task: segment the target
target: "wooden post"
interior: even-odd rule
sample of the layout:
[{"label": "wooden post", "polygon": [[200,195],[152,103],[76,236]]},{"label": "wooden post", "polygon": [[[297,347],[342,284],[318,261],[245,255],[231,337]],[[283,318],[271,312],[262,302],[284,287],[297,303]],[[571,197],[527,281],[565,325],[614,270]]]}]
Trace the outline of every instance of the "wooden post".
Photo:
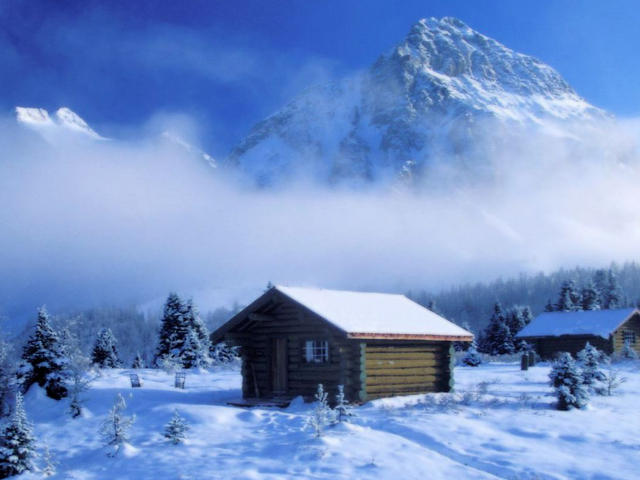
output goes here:
[{"label": "wooden post", "polygon": [[529,362],[529,357],[527,353],[524,353],[521,358],[521,370],[526,371],[524,370],[528,370]]},{"label": "wooden post", "polygon": [[528,357],[528,366],[531,367],[531,366],[535,366],[535,352],[531,350],[527,353]]},{"label": "wooden post", "polygon": [[260,398],[260,393],[259,391],[257,379],[253,362],[251,362],[250,365],[253,380],[254,390],[256,397],[256,398]]}]

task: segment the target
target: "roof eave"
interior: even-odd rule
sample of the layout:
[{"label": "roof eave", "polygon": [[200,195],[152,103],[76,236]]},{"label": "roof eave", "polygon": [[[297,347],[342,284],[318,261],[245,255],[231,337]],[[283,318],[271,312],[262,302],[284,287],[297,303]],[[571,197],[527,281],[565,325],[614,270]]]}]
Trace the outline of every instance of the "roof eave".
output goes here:
[{"label": "roof eave", "polygon": [[407,340],[420,340],[443,341],[456,341],[469,342],[473,341],[473,335],[445,335],[423,334],[384,333],[354,332],[348,332],[346,337],[353,339],[384,339]]}]

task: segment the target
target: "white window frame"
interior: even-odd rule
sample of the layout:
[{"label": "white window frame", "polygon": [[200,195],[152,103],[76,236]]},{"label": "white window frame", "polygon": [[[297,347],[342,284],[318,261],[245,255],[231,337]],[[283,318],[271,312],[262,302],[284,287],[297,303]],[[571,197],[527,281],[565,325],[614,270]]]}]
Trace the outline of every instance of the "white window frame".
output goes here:
[{"label": "white window frame", "polygon": [[636,337],[636,332],[632,330],[623,330],[623,343],[629,343],[629,345],[635,345],[637,340]]},{"label": "white window frame", "polygon": [[314,364],[329,363],[329,342],[326,340],[306,340],[304,346],[304,357],[306,363],[316,363]]}]

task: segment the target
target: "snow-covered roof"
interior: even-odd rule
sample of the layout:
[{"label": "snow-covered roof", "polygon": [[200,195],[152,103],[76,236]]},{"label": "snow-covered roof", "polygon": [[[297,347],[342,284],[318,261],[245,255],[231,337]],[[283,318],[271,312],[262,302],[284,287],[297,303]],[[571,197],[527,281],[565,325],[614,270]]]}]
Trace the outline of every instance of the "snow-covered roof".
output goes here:
[{"label": "snow-covered roof", "polygon": [[276,290],[309,309],[327,321],[344,331],[352,338],[395,337],[453,337],[464,337],[470,340],[473,334],[414,302],[403,295],[394,294],[333,290],[295,287],[275,286]]},{"label": "snow-covered roof", "polygon": [[540,315],[518,333],[517,337],[561,336],[559,335],[596,335],[606,339],[637,310],[632,308],[624,309],[587,311],[565,312],[548,312]]}]

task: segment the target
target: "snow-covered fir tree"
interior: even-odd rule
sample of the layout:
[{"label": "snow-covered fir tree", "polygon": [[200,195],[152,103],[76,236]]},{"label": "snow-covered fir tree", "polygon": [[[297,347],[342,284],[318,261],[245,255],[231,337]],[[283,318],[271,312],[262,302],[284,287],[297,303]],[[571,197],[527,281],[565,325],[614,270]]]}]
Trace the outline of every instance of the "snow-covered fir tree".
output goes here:
[{"label": "snow-covered fir tree", "polygon": [[178,355],[184,342],[186,335],[186,329],[183,314],[184,308],[182,298],[176,293],[170,293],[165,303],[163,311],[162,324],[159,335],[159,341],[154,362],[159,367],[160,360],[165,357],[171,355]]},{"label": "snow-covered fir tree", "polygon": [[588,391],[584,384],[584,380],[580,370],[570,354],[566,352],[562,352],[553,364],[549,377],[558,400],[557,405],[558,410],[569,410],[575,408],[581,409],[587,405],[588,399]]},{"label": "snow-covered fir tree", "polygon": [[219,364],[226,364],[234,361],[238,356],[237,348],[231,346],[224,342],[220,342],[212,346],[210,355],[214,363]]},{"label": "snow-covered fir tree", "polygon": [[562,284],[557,303],[554,310],[558,311],[567,312],[576,311],[581,309],[581,301],[580,296],[576,289],[575,284],[572,280],[567,280]]},{"label": "snow-covered fir tree", "polygon": [[168,298],[164,308],[162,324],[158,349],[156,354],[155,363],[158,367],[162,363],[162,359],[168,356],[181,360],[183,368],[191,368],[197,366],[207,366],[210,362],[209,354],[210,348],[209,334],[196,308],[191,300],[184,302],[177,294],[171,293]]},{"label": "snow-covered fir tree", "polygon": [[309,427],[313,430],[316,437],[321,437],[325,428],[331,421],[331,414],[332,412],[328,404],[327,395],[322,384],[318,384],[317,391],[314,397],[316,401],[314,408],[311,412],[306,422],[305,427]]},{"label": "snow-covered fir tree", "polygon": [[481,354],[478,353],[475,341],[472,341],[470,346],[465,354],[462,358],[461,362],[465,365],[473,367],[479,366],[482,362]]},{"label": "snow-covered fir tree", "polygon": [[171,443],[175,445],[181,443],[185,440],[187,432],[190,428],[185,419],[181,416],[179,414],[177,410],[175,410],[171,420],[165,427],[164,431],[164,435]]},{"label": "snow-covered fir tree", "polygon": [[605,379],[605,374],[600,368],[600,363],[603,359],[604,355],[588,342],[587,342],[583,350],[577,353],[577,358],[580,364],[582,371],[583,383],[589,388],[595,390],[598,382],[603,382]]},{"label": "snow-covered fir tree", "polygon": [[117,351],[117,342],[110,328],[102,328],[98,333],[91,355],[91,359],[93,364],[101,368],[117,368],[121,366],[121,363]]},{"label": "snow-covered fir tree", "polygon": [[135,369],[141,369],[145,368],[145,364],[144,360],[139,352],[136,355],[132,364],[132,368]]},{"label": "snow-covered fir tree", "polygon": [[189,329],[187,335],[181,354],[182,366],[187,369],[201,367],[207,367],[210,363],[210,359],[208,349],[204,349],[194,329]]},{"label": "snow-covered fir tree", "polygon": [[9,358],[10,349],[9,344],[0,337],[0,417],[7,416],[10,412],[10,402],[13,395],[13,391],[15,374],[14,369]]},{"label": "snow-covered fir tree", "polygon": [[581,309],[587,311],[596,310],[600,310],[600,294],[597,290],[595,285],[592,280],[585,285],[586,286],[582,289],[581,298]]},{"label": "snow-covered fir tree", "polygon": [[551,312],[555,311],[555,306],[552,302],[551,299],[548,299],[544,309],[545,312]]},{"label": "snow-covered fir tree", "polygon": [[621,351],[619,355],[622,358],[628,360],[637,360],[638,358],[638,354],[629,341],[625,342]]},{"label": "snow-covered fir tree", "polygon": [[338,389],[336,395],[336,405],[334,409],[336,422],[340,423],[347,420],[351,416],[353,415],[352,410],[350,406],[345,397],[343,385],[338,385]]},{"label": "snow-covered fir tree", "polygon": [[102,424],[99,432],[104,445],[109,448],[107,455],[112,457],[117,455],[122,446],[129,441],[129,430],[136,417],[127,417],[123,414],[126,407],[126,402],[122,395],[118,394],[112,407],[107,417]]},{"label": "snow-covered fir tree", "polygon": [[505,319],[500,303],[496,302],[494,306],[494,312],[484,333],[482,346],[482,351],[491,355],[512,354],[515,350],[511,333]]},{"label": "snow-covered fir tree", "polygon": [[32,434],[32,427],[27,418],[24,408],[22,395],[18,392],[16,396],[13,412],[8,422],[5,424],[0,432],[0,478],[4,478],[23,473],[33,468],[33,460],[35,456],[35,441]]},{"label": "snow-covered fir tree", "polygon": [[[198,342],[191,342],[190,351],[190,357],[195,354],[196,362],[191,362],[192,366],[205,367],[210,364],[210,344],[209,333],[200,316],[198,310],[191,299],[185,303],[184,308],[183,317],[187,330],[185,339],[185,343],[192,333]],[[187,364],[190,362],[185,362],[184,368],[192,368]],[[193,348],[198,348],[198,352],[193,352]]]},{"label": "snow-covered fir tree", "polygon": [[515,306],[509,309],[508,309],[505,316],[505,320],[508,327],[515,343],[515,337],[527,324],[525,317],[525,308],[528,313],[527,315],[530,315],[530,311],[527,307],[523,307]]},{"label": "snow-covered fir tree", "polygon": [[44,464],[42,468],[42,476],[47,477],[54,475],[56,472],[56,463],[50,451],[48,444],[45,444],[43,448],[42,459]]},{"label": "snow-covered fir tree", "polygon": [[66,378],[67,359],[64,354],[62,346],[56,333],[51,326],[49,316],[44,306],[38,310],[38,317],[33,335],[29,339],[24,348],[22,358],[27,369],[20,372],[23,387],[25,391],[34,383],[44,387],[48,396],[54,399],[61,399],[67,395]]},{"label": "snow-covered fir tree", "polygon": [[613,269],[609,269],[607,276],[607,281],[604,300],[605,308],[610,309],[615,309],[623,307],[623,294],[616,275]]}]

